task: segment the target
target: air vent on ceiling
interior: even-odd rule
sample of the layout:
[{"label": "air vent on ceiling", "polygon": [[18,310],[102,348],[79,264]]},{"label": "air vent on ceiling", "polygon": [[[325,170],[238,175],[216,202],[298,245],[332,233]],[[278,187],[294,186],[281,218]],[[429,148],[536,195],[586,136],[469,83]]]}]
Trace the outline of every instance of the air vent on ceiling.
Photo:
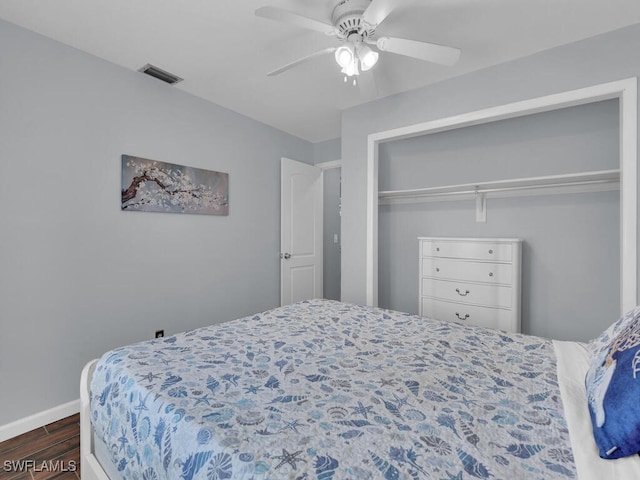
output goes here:
[{"label": "air vent on ceiling", "polygon": [[145,65],[137,71],[139,71],[146,74],[172,85],[177,83],[183,80],[183,79],[175,75],[150,64]]}]

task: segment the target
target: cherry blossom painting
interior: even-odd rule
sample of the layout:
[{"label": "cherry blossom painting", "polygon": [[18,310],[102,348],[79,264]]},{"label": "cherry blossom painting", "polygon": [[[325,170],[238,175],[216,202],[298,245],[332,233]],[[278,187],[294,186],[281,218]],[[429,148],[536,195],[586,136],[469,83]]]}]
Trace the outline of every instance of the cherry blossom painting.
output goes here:
[{"label": "cherry blossom painting", "polygon": [[122,172],[121,209],[127,211],[136,211],[203,214],[216,215],[228,215],[228,174],[224,173],[179,165],[126,155],[122,155]]}]

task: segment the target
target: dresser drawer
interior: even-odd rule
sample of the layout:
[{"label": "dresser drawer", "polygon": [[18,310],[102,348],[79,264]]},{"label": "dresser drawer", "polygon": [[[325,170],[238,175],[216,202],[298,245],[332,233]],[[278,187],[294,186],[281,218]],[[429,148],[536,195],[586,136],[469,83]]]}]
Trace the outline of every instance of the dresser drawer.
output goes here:
[{"label": "dresser drawer", "polygon": [[445,279],[493,283],[509,285],[513,283],[513,267],[509,264],[502,264],[483,262],[478,262],[464,261],[452,259],[428,258],[422,258],[422,271],[421,276]]},{"label": "dresser drawer", "polygon": [[437,240],[422,240],[422,257],[429,257],[456,258],[508,262],[512,261],[512,245],[507,243],[487,242],[470,242]]},{"label": "dresser drawer", "polygon": [[497,329],[510,332],[519,332],[518,319],[511,310],[507,310],[468,305],[427,298],[422,298],[421,303],[422,310],[421,315],[427,317],[445,321],[453,321],[464,324]]},{"label": "dresser drawer", "polygon": [[467,304],[472,304],[510,308],[512,307],[512,288],[509,286],[485,284],[473,284],[453,281],[455,282],[423,278],[421,290],[422,295],[426,296],[439,298]]}]

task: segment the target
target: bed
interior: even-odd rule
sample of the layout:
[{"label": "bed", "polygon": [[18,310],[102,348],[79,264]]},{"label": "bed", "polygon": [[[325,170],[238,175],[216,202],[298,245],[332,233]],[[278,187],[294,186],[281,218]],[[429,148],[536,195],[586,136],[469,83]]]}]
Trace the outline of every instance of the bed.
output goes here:
[{"label": "bed", "polygon": [[640,478],[640,460],[637,455],[612,461],[600,459],[593,439],[584,383],[591,356],[589,344],[562,342],[423,318],[408,314],[326,300],[311,300],[165,338],[143,342],[113,350],[85,366],[81,382],[81,449],[83,479],[277,479],[455,479],[490,478],[503,479]]}]

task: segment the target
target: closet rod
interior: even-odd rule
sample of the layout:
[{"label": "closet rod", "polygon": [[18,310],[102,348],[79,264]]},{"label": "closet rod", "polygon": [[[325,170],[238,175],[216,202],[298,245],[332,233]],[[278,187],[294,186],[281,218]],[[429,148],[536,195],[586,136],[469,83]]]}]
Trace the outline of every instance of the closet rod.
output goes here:
[{"label": "closet rod", "polygon": [[[386,200],[452,196],[459,195],[467,195],[529,190],[535,190],[545,188],[570,187],[584,185],[593,185],[615,183],[619,183],[619,169],[593,172],[543,177],[537,177],[489,182],[474,184],[467,184],[439,187],[431,187],[424,189],[388,191],[379,191],[379,198]],[[500,187],[500,184],[508,184]]]},{"label": "closet rod", "polygon": [[385,196],[383,197],[387,199],[406,198],[428,197],[437,196],[464,195],[473,194],[480,194],[512,191],[559,187],[586,185],[615,183],[619,180],[594,180],[592,181],[571,182],[552,184],[546,184],[522,186],[487,188],[481,188],[470,190],[436,193],[416,193],[411,195]]}]

